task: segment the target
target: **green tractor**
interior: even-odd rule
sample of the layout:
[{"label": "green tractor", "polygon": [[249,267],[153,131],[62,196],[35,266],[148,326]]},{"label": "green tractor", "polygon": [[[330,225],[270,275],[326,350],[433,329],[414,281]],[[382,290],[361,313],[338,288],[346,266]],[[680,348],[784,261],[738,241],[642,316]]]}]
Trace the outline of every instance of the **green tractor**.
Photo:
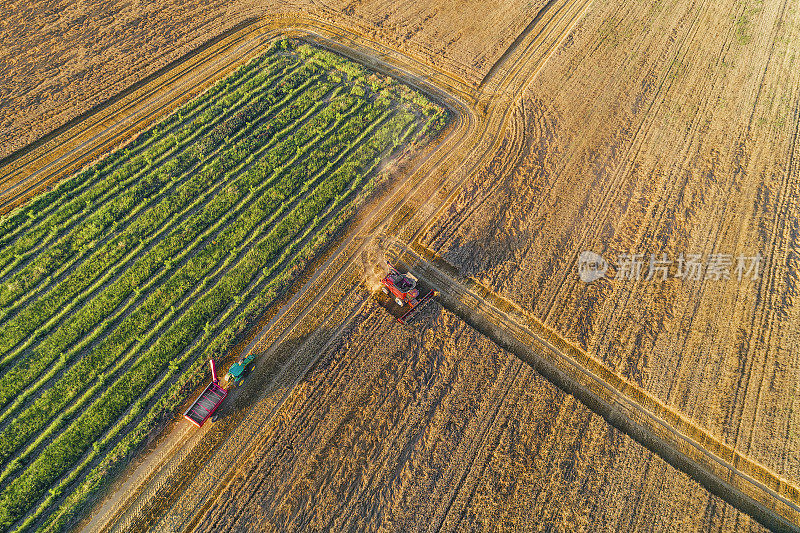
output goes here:
[{"label": "green tractor", "polygon": [[226,382],[230,384],[241,385],[248,367],[255,359],[256,354],[252,352],[249,356],[232,365],[225,377]]}]

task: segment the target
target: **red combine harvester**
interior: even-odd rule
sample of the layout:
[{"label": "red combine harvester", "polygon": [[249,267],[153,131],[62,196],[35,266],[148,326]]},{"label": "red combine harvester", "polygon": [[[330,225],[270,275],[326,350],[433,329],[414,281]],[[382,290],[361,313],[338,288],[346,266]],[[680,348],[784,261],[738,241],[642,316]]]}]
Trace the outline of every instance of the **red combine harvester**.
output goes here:
[{"label": "red combine harvester", "polygon": [[214,360],[210,359],[212,375],[212,381],[199,397],[195,401],[185,413],[184,417],[198,427],[202,427],[206,420],[211,417],[227,395],[228,391],[219,386]]},{"label": "red combine harvester", "polygon": [[381,279],[382,289],[383,293],[393,297],[396,304],[401,308],[407,307],[408,309],[402,316],[398,317],[398,321],[405,324],[411,320],[422,308],[427,303],[437,294],[435,290],[428,290],[424,296],[420,297],[420,289],[418,285],[418,278],[409,273],[403,274],[390,264],[387,276]]}]

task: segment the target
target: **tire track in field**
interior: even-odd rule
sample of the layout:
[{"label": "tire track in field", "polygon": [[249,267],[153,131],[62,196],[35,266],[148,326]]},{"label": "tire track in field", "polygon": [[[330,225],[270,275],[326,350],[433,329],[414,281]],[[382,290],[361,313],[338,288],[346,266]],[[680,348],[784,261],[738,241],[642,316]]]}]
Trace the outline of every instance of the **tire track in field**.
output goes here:
[{"label": "tire track in field", "polygon": [[[629,172],[635,158],[641,149],[642,137],[652,126],[655,119],[652,110],[657,105],[661,105],[666,92],[674,80],[670,80],[670,74],[677,63],[679,57],[687,52],[686,45],[697,30],[697,23],[704,12],[707,0],[702,0],[704,6],[697,10],[690,26],[684,34],[669,67],[665,71],[644,113],[643,118],[637,125],[636,130],[627,144],[627,148],[620,159],[622,163],[618,166],[611,179],[607,180],[608,185],[601,199],[593,204],[597,206],[591,219],[585,223],[586,230],[577,240],[584,243],[592,228],[599,227],[598,220],[602,214],[608,212],[608,207],[612,200],[616,200],[624,188],[619,186],[621,181]],[[574,273],[566,268],[559,280],[553,284],[554,288],[550,291],[551,295],[544,306],[543,323],[551,322],[553,313],[556,309],[554,303],[563,286]],[[577,253],[563,260],[564,264],[577,264]]]},{"label": "tire track in field", "polygon": [[[648,242],[645,237],[653,237],[660,228],[669,226],[664,223],[682,196],[684,189],[690,182],[690,173],[684,172],[675,179],[682,181],[683,185],[670,188],[664,187],[656,187],[662,192],[659,196],[659,200],[654,202],[658,207],[651,216],[646,217],[647,224],[641,226],[633,242]],[[700,120],[706,113],[719,90],[718,85],[724,82],[724,76],[715,77],[704,98],[687,131],[684,148],[674,160],[686,161],[695,141],[699,144],[702,134]],[[703,365],[686,366],[681,365],[675,379],[669,383],[665,400],[675,397],[682,381],[699,383],[700,379],[685,377],[687,373],[702,371]],[[703,301],[708,301],[702,295],[713,293],[712,288],[706,284],[701,284],[692,291],[692,299],[696,302],[692,311],[687,316],[698,316]],[[627,296],[624,301],[620,295],[613,298],[615,309],[609,316],[623,316],[616,309],[625,308],[627,303],[638,298],[633,290],[625,293],[620,287],[615,287],[615,293]],[[722,41],[717,63],[720,63],[730,49],[735,37],[734,25],[730,25],[727,35]],[[706,239],[707,247],[703,250],[706,254],[714,252],[714,247],[723,231],[719,224]],[[718,219],[724,219],[725,214],[734,207],[722,196],[718,202],[712,202],[723,206]],[[755,107],[753,105],[743,140],[736,141],[742,145],[747,141],[753,122]],[[609,327],[603,327],[600,339],[611,337],[617,330]],[[739,376],[739,387],[743,376],[749,376],[748,383],[755,377],[752,372],[753,358],[749,358],[751,366],[751,370]],[[761,75],[761,81],[757,86],[757,93],[761,92],[764,78],[769,66],[768,60]],[[736,153],[736,170],[741,171],[740,154]],[[738,415],[733,423],[739,426],[742,422],[742,418]],[[671,176],[664,174],[662,182],[667,182]],[[725,191],[729,190],[730,185],[720,189]],[[683,353],[684,349],[678,349],[677,353]],[[737,174],[731,178],[735,182]],[[684,347],[688,337],[684,337]],[[730,413],[725,413],[730,421]],[[749,9],[745,4],[742,9]],[[757,94],[754,101],[759,100]],[[697,416],[690,412],[689,416]],[[604,344],[599,339],[598,344]],[[686,399],[681,402],[686,405]],[[748,446],[745,450],[752,449]]]},{"label": "tire track in field", "polygon": [[[393,197],[396,198],[399,194],[404,192],[402,196],[402,200],[391,209],[389,215],[380,222],[377,226],[373,225],[373,227],[378,229],[382,227],[389,222],[389,218],[396,213],[397,213],[400,208],[400,206],[404,204],[410,195],[414,194],[419,186],[418,184],[417,186],[408,191],[402,191],[402,187],[398,191],[394,193]],[[364,62],[364,57],[363,52],[359,51],[358,53],[354,54],[352,52],[348,53],[345,49],[345,56],[353,57],[357,60]],[[455,147],[450,147],[444,155],[441,156],[439,160],[443,160],[450,155],[453,151]],[[429,176],[433,173],[434,168],[427,169],[425,176],[419,181],[424,181]],[[411,74],[413,83],[410,84],[416,86],[421,80],[418,76],[412,75]],[[441,190],[441,184],[439,187],[435,187],[433,192],[430,194],[429,198],[434,198],[437,193]],[[434,93],[445,96],[446,101],[453,102],[452,98],[446,96],[447,95],[435,90]],[[551,54],[553,49],[563,40],[565,34],[562,34],[555,44],[551,50]],[[484,128],[483,132],[478,137],[479,140],[484,138],[484,136],[487,130]],[[466,115],[472,122],[472,114],[467,111]],[[425,84],[424,89],[428,89],[427,93],[430,92],[431,86]],[[368,59],[367,64],[370,65],[374,65],[375,61],[373,60],[369,61]],[[355,232],[357,234],[359,233],[360,229],[363,225],[363,222]],[[390,70],[396,74],[398,71],[397,67]],[[405,81],[408,82],[408,77],[407,70],[405,76]],[[341,246],[339,251],[337,249],[336,256],[341,252]],[[342,51],[340,47],[336,47],[336,51]],[[313,26],[310,24],[306,27],[310,27],[313,31]],[[357,249],[359,250],[363,249],[363,244]],[[338,274],[332,281],[338,279]],[[503,117],[507,116],[506,112]],[[348,262],[352,262],[352,258]],[[519,91],[523,88],[518,88]],[[348,242],[353,242],[352,239]],[[353,255],[349,257],[356,257]],[[545,57],[549,57],[549,53],[548,55]],[[433,79],[432,77],[427,79]],[[469,132],[469,129],[465,130]],[[256,343],[256,340],[252,341]],[[503,121],[501,121],[502,126]],[[438,153],[441,154],[441,151]],[[327,290],[327,287],[324,289]],[[385,203],[382,205],[386,205]]]},{"label": "tire track in field", "polygon": [[445,307],[501,346],[520,357],[551,382],[579,400],[610,423],[700,483],[710,491],[771,529],[800,531],[800,490],[767,468],[728,446],[684,416],[576,347],[571,345],[543,323],[531,317],[514,303],[493,293],[473,280],[460,281],[454,277],[455,269],[436,257],[432,252],[422,249],[417,252],[406,246],[401,246],[398,251],[403,263],[410,265],[412,271],[440,292],[439,301]]},{"label": "tire track in field", "polygon": [[[485,177],[475,179],[461,189],[458,196],[449,206],[450,214],[436,219],[427,232],[421,235],[420,244],[442,255],[442,250],[459,237],[467,238],[468,230],[461,231],[465,223],[486,211],[482,206],[488,201],[497,197],[496,192],[502,195],[501,187],[516,190],[517,185],[514,181],[515,177],[507,172],[522,172],[522,167],[517,167],[531,154],[534,144],[538,145],[537,150],[543,150],[553,139],[552,125],[538,103],[528,101],[529,106],[525,106],[526,99],[521,99],[521,117],[513,121],[514,131],[511,137],[514,148],[506,151],[502,146],[486,169],[480,173]],[[532,219],[540,210],[546,208],[540,203],[536,203],[531,214]],[[502,168],[498,171],[492,167],[498,161]],[[495,176],[486,187],[487,176]],[[471,201],[471,197],[478,197],[478,202]],[[508,127],[504,136],[508,136]]]},{"label": "tire track in field", "polygon": [[479,92],[483,90],[489,80],[496,77],[498,70],[504,66],[518,50],[522,43],[540,23],[545,15],[550,11],[558,0],[548,0],[531,21],[523,30],[490,68],[480,82],[477,88]]},{"label": "tire track in field", "polygon": [[[526,198],[530,197],[543,189],[536,185],[535,178],[546,170],[547,163],[543,154],[553,141],[553,121],[548,119],[541,103],[530,100],[527,112],[520,119],[524,137],[528,138],[517,158],[524,165],[509,167],[515,175],[504,175],[505,169],[498,174],[490,167],[481,173],[496,176],[486,188],[485,184],[486,176],[472,180],[468,186],[464,186],[450,206],[451,215],[446,221],[444,216],[437,219],[419,241],[421,245],[443,256],[447,255],[446,247],[453,251],[453,243],[459,240],[464,243],[477,226],[463,227],[468,218],[489,217],[482,220],[484,227],[501,228],[492,223],[501,224],[501,220],[492,220],[492,216],[498,212],[492,208],[503,206],[504,196],[506,202],[513,202],[512,207],[517,207],[517,197],[510,197],[508,193],[499,190],[501,186],[518,194],[525,190]],[[488,208],[470,211],[471,197],[481,195],[475,192],[484,190],[499,191]],[[535,219],[538,213],[552,206],[541,202],[535,202],[533,206],[524,205],[525,212],[531,219]],[[514,251],[514,263],[518,266],[527,251],[527,247],[524,252]],[[530,227],[517,227],[507,231],[516,232],[521,236],[530,231]],[[498,152],[491,164],[509,157],[507,153]],[[522,175],[530,171],[535,179],[530,183]],[[525,164],[531,154],[535,154],[532,164]],[[447,233],[448,227],[457,225],[458,229]],[[488,201],[491,196],[487,196],[482,202]],[[497,272],[497,277],[501,276],[502,272]],[[555,184],[551,188],[557,188]]]},{"label": "tire track in field", "polygon": [[[459,367],[453,364],[449,371],[445,359],[437,362],[435,368],[431,369],[428,383],[436,376],[433,386],[424,395],[416,400],[413,411],[408,405],[402,411],[402,423],[395,426],[396,430],[390,431],[391,441],[383,441],[377,456],[370,466],[371,471],[365,482],[362,474],[362,479],[358,486],[353,485],[345,498],[340,498],[340,502],[362,502],[368,499],[371,492],[375,492],[375,480],[388,470],[400,471],[408,466],[405,460],[419,441],[425,439],[425,432],[418,434],[409,442],[409,434],[422,428],[434,418],[447,394],[458,380]],[[337,514],[336,519],[331,521],[333,529],[343,530],[350,524],[358,521],[354,515],[358,512],[357,506],[350,505],[344,514]],[[388,410],[383,408],[393,397],[387,394],[382,404],[375,405],[374,413],[384,413]],[[413,347],[415,354],[430,349],[423,341]],[[450,331],[455,337],[452,342],[457,345],[464,331]],[[395,372],[394,375],[405,376],[407,372],[414,372],[410,367],[414,365],[408,362],[403,373]],[[379,320],[384,324],[387,316],[380,316]],[[327,489],[332,483],[330,482],[320,489]],[[359,339],[358,350],[364,344]],[[404,450],[397,455],[396,449]],[[390,465],[394,461],[401,463]],[[397,324],[393,320],[389,324]],[[334,390],[342,390],[337,386]],[[440,500],[441,496],[435,499]]]},{"label": "tire track in field", "polygon": [[[426,244],[436,242],[445,231],[449,234],[443,240],[448,240],[457,233],[465,221],[469,218],[492,196],[502,183],[500,177],[506,175],[507,171],[514,168],[524,154],[524,100],[521,100],[517,109],[522,117],[511,116],[512,132],[511,139],[506,147],[505,138],[496,155],[485,172],[497,178],[487,187],[483,187],[481,193],[477,195],[477,200],[469,204],[463,210],[459,210],[455,199],[451,206],[454,211],[450,216],[444,217],[432,227],[439,226],[439,230],[435,234],[425,233],[420,235]],[[498,168],[494,168],[494,161],[498,162]]]},{"label": "tire track in field", "polygon": [[[256,21],[252,19],[233,29],[233,38],[227,33],[177,60],[180,70],[174,73],[175,64],[170,64],[152,78],[144,80],[151,85],[138,94],[134,94],[135,100],[131,102],[121,102],[121,109],[112,109],[128,95],[128,90],[97,109],[91,110],[86,117],[80,116],[76,124],[55,137],[53,144],[44,149],[25,147],[0,171],[0,179],[18,179],[0,194],[0,213],[7,213],[22,201],[58,178],[71,168],[99,155],[106,149],[133,135],[140,129],[190,98],[196,87],[208,84],[221,77],[227,72],[225,67],[216,70],[198,81],[188,90],[174,96],[174,88],[168,95],[173,97],[165,102],[161,99],[161,105],[153,110],[146,111],[144,116],[136,117],[142,110],[135,108],[138,104],[162,91],[165,84],[180,82],[182,78],[195,70],[198,63],[204,64],[217,58],[218,53],[241,53],[246,56],[253,49],[241,51],[242,44],[258,46],[257,40],[249,40],[247,35],[237,35]],[[66,149],[70,140],[77,138],[87,138],[62,155],[46,161],[44,160]],[[128,117],[109,126],[105,123],[115,118],[119,112],[133,112]],[[102,137],[114,130],[111,138],[103,140],[100,149],[89,151]],[[27,175],[32,164],[39,168]],[[101,128],[98,133],[92,134],[94,128]],[[169,76],[166,80],[162,79],[165,72]]]},{"label": "tire track in field", "polygon": [[[482,402],[482,408],[478,416],[472,419],[481,418],[473,432],[478,432],[474,437],[460,440],[458,450],[454,452],[454,456],[461,458],[467,457],[467,462],[459,472],[450,471],[451,476],[458,477],[454,484],[437,484],[437,489],[433,498],[442,505],[434,516],[428,530],[430,532],[440,531],[444,529],[452,508],[459,495],[466,480],[475,464],[477,458],[484,449],[484,445],[507,397],[512,390],[523,366],[520,360],[510,360],[504,370],[509,371],[500,374],[488,396],[487,401]],[[442,485],[446,486],[447,494],[439,494]]]},{"label": "tire track in field", "polygon": [[[525,47],[521,52],[516,51],[502,59],[511,64],[510,68],[497,83],[499,87],[497,91],[501,94],[511,89],[516,99],[523,89],[533,81],[551,56],[558,50],[592,6],[594,0],[563,0],[564,4],[554,12],[549,19],[544,18],[544,23],[534,38]],[[531,67],[528,63],[533,56],[538,58]],[[514,87],[520,87],[519,91],[513,92]]]},{"label": "tire track in field", "polygon": [[[437,531],[444,530],[452,531],[457,530],[463,516],[465,508],[474,497],[480,479],[484,479],[484,473],[489,464],[489,459],[498,448],[504,434],[503,421],[508,419],[509,415],[505,406],[509,404],[514,405],[518,403],[522,392],[518,384],[521,378],[524,378],[525,370],[530,368],[515,356],[514,361],[518,366],[513,378],[505,383],[506,390],[483,434],[479,444],[472,449],[474,454],[465,470],[460,484],[453,491],[446,511],[443,515],[440,527]],[[587,418],[586,424],[590,423]]]},{"label": "tire track in field", "polygon": [[[795,126],[792,132],[787,155],[786,171],[776,196],[776,207],[771,225],[771,232],[767,249],[771,264],[775,266],[766,276],[760,276],[757,293],[777,298],[778,294],[785,294],[779,287],[778,273],[782,272],[790,275],[792,248],[787,242],[786,236],[790,235],[791,240],[796,239],[796,232],[787,231],[787,225],[793,222],[791,212],[796,210],[797,191],[800,190],[800,165],[797,158],[800,127],[800,83],[796,83],[793,92],[795,96],[792,114]],[[779,321],[775,319],[784,310],[779,307],[774,309],[773,302],[766,298],[759,301],[759,308],[753,314],[750,325],[751,331],[758,331],[765,346],[773,346],[772,338],[778,335]],[[748,357],[749,369],[746,374],[749,378],[743,387],[742,398],[746,398],[752,382],[758,387],[755,399],[754,416],[749,428],[742,424],[742,417],[738,416],[739,423],[736,429],[736,440],[745,439],[749,448],[753,448],[762,393],[767,379],[754,380],[752,372],[755,364],[755,357]],[[749,119],[747,133],[749,133],[755,118],[755,112],[764,84],[770,61],[774,55],[774,50],[777,39],[773,38],[770,52],[763,71]],[[777,20],[784,20],[788,2],[781,4],[781,13]],[[763,375],[770,352],[765,353],[761,371]],[[792,419],[788,416],[786,436],[790,435],[788,426]],[[741,401],[741,413],[746,408],[745,402]],[[741,380],[737,385],[737,390],[742,387]],[[780,266],[786,267],[786,271],[780,270]],[[749,434],[745,437],[745,432],[749,429]],[[762,285],[768,288],[762,290]]]},{"label": "tire track in field", "polygon": [[[458,166],[454,174],[461,172],[463,176],[454,183],[448,183],[450,194],[441,200],[437,209],[432,213],[425,213],[421,216],[422,220],[406,223],[403,229],[405,242],[418,242],[426,235],[456,198],[457,194],[473,173],[487,161],[502,142],[502,133],[508,120],[515,108],[508,104],[517,100],[527,86],[531,84],[548,60],[563,43],[572,30],[582,18],[592,4],[592,0],[572,0],[568,5],[574,9],[555,21],[555,17],[545,20],[543,26],[532,40],[520,51],[518,45],[515,53],[504,55],[503,62],[512,62],[513,67],[509,72],[505,72],[488,105],[484,107],[484,126],[474,142],[476,151],[488,135],[493,141],[474,159],[474,163],[469,166],[470,158],[466,156]],[[502,67],[498,66],[494,72],[500,72]],[[563,7],[554,14],[561,12]]]},{"label": "tire track in field", "polygon": [[[644,222],[637,226],[633,234],[626,234],[622,236],[634,243],[659,246],[660,242],[655,238],[657,230],[670,226],[662,223],[672,211],[683,194],[685,185],[690,182],[691,174],[687,172],[679,172],[677,176],[666,173],[660,173],[661,181],[651,189],[656,190],[657,200],[651,193],[647,195],[650,206],[655,205],[655,209],[648,211],[648,216],[642,217]],[[712,101],[715,86],[721,81],[717,78],[702,100],[702,105],[692,117],[685,136],[686,141],[680,151],[670,153],[676,153],[673,160],[684,161],[693,146],[693,138],[699,137],[705,116],[705,112]],[[612,288],[613,309],[606,314],[610,317],[624,317],[627,304],[641,297],[641,292],[646,291],[646,287],[637,287],[640,292],[616,283]],[[597,347],[604,345],[609,338],[619,335],[620,326],[612,321],[594,329],[599,330],[596,342]],[[641,368],[647,367],[647,351],[641,354],[645,359],[642,366],[629,363],[625,371],[625,376],[642,386]],[[566,276],[564,285],[555,292],[551,310],[561,290],[568,294],[572,293],[568,286],[577,287],[579,282]],[[721,232],[721,227],[715,227],[716,235],[706,240],[706,248],[700,251],[707,253],[714,252],[713,247],[719,240],[715,237]],[[695,316],[702,302],[701,293],[708,288],[701,286],[696,288]],[[663,100],[657,106],[647,111],[647,115],[660,116],[660,108],[663,104]],[[672,392],[680,380],[676,379],[671,382],[669,391],[664,399],[672,398]],[[663,185],[682,181],[684,186],[667,187]],[[723,50],[730,45],[730,40],[723,40]]]},{"label": "tire track in field", "polygon": [[[647,130],[652,121],[647,119],[653,115],[650,111],[658,100],[663,97],[665,85],[669,77],[670,67],[661,79],[654,96],[650,100],[648,110],[644,112],[644,118],[639,123],[636,130],[627,146],[627,151],[620,160],[625,161],[631,161],[631,153],[639,150],[636,140],[641,140],[642,133]],[[627,163],[624,163],[614,174],[611,180],[607,180],[602,205],[608,205],[610,200],[617,197],[621,188],[618,186],[619,182],[627,173]],[[551,296],[544,308],[547,314],[543,319],[550,322],[550,315],[554,310],[553,303],[560,291],[562,286],[569,278],[571,271],[567,271],[562,277],[560,281],[556,283],[556,288],[551,291]],[[687,31],[678,46],[675,55],[671,64],[675,65],[675,59],[685,51],[685,45],[693,31],[696,31],[696,24],[703,10],[698,10],[693,20],[692,26]],[[571,264],[577,261],[577,256],[563,260],[565,264]],[[597,221],[593,220],[586,224],[587,228],[597,227]],[[607,211],[603,209],[596,209],[594,218]],[[523,255],[527,253],[533,243],[529,241],[526,245]],[[541,66],[536,69],[537,73]]]}]

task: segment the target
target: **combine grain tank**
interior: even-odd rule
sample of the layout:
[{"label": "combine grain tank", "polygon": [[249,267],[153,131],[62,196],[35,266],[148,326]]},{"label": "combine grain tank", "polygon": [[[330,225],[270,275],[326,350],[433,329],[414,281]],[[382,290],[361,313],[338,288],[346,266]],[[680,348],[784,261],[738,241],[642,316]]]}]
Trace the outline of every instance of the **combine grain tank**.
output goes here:
[{"label": "combine grain tank", "polygon": [[[390,264],[388,270],[387,276],[381,280],[382,287],[382,292],[387,295],[394,298],[394,302],[404,311],[402,315],[396,318],[402,323],[406,324],[429,302],[437,295],[437,292],[431,289],[423,288],[419,283],[419,279],[415,276],[408,272],[404,274]],[[420,296],[423,291],[424,295]]]},{"label": "combine grain tank", "polygon": [[202,427],[206,420],[211,417],[214,412],[222,402],[229,392],[219,386],[219,381],[216,374],[215,362],[212,358],[210,362],[212,374],[212,381],[209,385],[184,414],[184,417],[198,427]]}]

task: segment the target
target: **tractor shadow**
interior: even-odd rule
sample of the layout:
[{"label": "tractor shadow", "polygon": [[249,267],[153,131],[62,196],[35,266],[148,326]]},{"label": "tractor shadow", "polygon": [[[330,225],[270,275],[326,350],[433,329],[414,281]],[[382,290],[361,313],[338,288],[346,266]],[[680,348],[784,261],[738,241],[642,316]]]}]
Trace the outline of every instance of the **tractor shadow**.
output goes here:
[{"label": "tractor shadow", "polygon": [[[301,383],[307,373],[311,372],[327,358],[321,348],[335,336],[336,330],[329,328],[321,328],[303,336],[291,335],[278,344],[256,354],[255,359],[248,367],[239,383],[235,385],[224,381],[224,373],[220,373],[222,385],[229,389],[229,395],[215,413],[212,422],[217,423],[224,422],[229,419],[243,420],[252,409],[260,404],[269,409],[274,405],[283,403],[297,384]],[[236,360],[225,362],[225,372]]]}]

